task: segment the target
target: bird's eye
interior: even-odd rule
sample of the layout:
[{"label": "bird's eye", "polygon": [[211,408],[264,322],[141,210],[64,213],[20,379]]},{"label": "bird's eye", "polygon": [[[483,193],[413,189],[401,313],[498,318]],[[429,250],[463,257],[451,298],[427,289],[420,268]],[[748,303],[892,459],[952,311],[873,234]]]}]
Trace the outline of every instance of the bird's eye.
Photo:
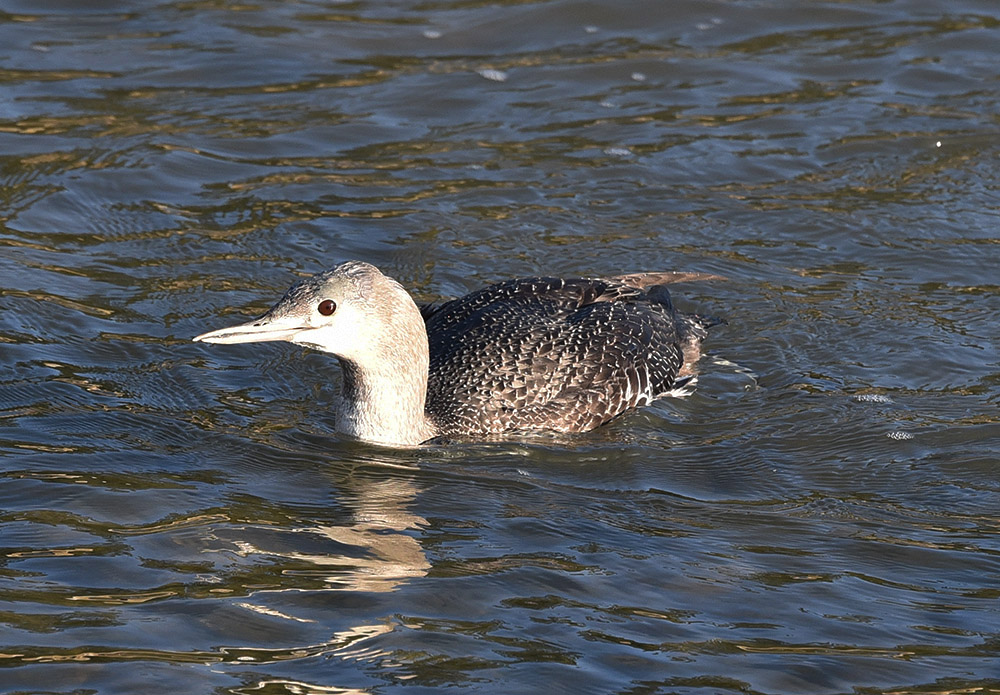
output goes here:
[{"label": "bird's eye", "polygon": [[335,311],[337,307],[336,303],[333,300],[327,299],[320,302],[317,309],[320,314],[324,316],[328,316],[332,315]]}]

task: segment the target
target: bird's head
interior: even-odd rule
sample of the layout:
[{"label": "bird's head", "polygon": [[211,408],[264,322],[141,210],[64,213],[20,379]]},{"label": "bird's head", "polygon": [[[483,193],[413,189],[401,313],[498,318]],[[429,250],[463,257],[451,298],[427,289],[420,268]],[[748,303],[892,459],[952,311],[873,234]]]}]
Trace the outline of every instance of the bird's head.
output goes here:
[{"label": "bird's head", "polygon": [[403,287],[370,264],[350,260],[332,269],[302,280],[293,285],[277,303],[263,315],[246,323],[208,332],[195,337],[195,341],[225,344],[273,341],[286,341],[331,353],[343,359],[360,364],[400,340],[410,341],[409,331],[423,329],[423,322],[415,305]]}]

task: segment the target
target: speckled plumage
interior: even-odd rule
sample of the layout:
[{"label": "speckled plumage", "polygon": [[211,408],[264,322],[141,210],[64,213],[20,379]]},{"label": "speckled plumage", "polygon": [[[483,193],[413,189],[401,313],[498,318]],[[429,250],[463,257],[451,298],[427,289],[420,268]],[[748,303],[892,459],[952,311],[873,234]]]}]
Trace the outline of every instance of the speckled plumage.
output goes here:
[{"label": "speckled plumage", "polygon": [[576,433],[593,429],[628,410],[646,404],[672,390],[684,363],[684,346],[696,347],[704,333],[700,320],[676,313],[665,288],[658,286],[647,292],[640,283],[677,279],[665,274],[638,275],[619,279],[580,279],[540,278],[518,279],[490,286],[425,313],[430,350],[430,360],[426,412],[442,435],[490,435],[513,431],[544,430]]},{"label": "speckled plumage", "polygon": [[351,261],[296,283],[266,314],[251,322],[203,334],[194,339],[217,344],[285,340],[335,354],[343,366],[344,384],[336,429],[362,439],[390,444],[412,445],[439,436],[477,437],[531,431],[580,432],[590,430],[631,409],[651,402],[690,377],[708,321],[675,311],[666,288],[667,283],[716,277],[689,273],[640,273],[600,279],[526,278],[499,283],[454,300],[418,309],[404,288],[369,264]]}]

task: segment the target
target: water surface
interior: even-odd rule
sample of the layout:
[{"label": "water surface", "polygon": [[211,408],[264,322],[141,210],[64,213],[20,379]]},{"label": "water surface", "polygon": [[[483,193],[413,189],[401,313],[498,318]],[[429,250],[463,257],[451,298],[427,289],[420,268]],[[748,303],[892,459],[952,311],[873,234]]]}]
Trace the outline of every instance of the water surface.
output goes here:
[{"label": "water surface", "polygon": [[[990,1],[812,2],[136,2],[6,2],[0,5],[0,522],[0,691],[15,693],[578,693],[979,693],[1000,690],[1000,368],[997,353],[1000,124],[1000,10]],[[574,439],[451,444],[397,452],[343,439],[332,430],[339,369],[329,357],[288,345],[206,346],[189,338],[263,310],[294,280],[353,257],[377,264],[424,301],[460,295],[490,282],[535,274],[606,275],[650,269],[724,274],[727,281],[676,286],[678,306],[727,318],[711,335],[698,388]]]}]

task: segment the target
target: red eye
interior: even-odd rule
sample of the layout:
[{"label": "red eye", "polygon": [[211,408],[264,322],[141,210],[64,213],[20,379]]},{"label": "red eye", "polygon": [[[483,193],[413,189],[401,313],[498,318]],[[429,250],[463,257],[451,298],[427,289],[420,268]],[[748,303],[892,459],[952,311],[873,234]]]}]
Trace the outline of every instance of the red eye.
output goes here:
[{"label": "red eye", "polygon": [[321,315],[325,316],[329,316],[333,314],[337,307],[336,303],[333,300],[327,299],[319,303],[317,309]]}]

